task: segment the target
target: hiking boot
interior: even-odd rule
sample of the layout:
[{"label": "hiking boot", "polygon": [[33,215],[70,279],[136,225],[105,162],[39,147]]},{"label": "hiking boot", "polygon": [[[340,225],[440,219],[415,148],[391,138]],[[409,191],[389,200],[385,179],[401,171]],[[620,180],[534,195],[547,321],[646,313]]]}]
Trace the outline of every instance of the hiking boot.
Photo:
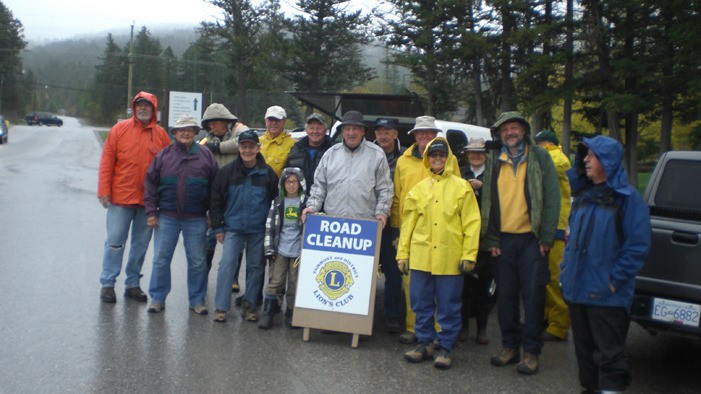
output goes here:
[{"label": "hiking boot", "polygon": [[266,296],[264,300],[263,313],[259,323],[258,328],[263,329],[270,329],[272,326],[274,304],[277,304],[277,299],[274,297]]},{"label": "hiking boot", "polygon": [[208,310],[206,306],[202,304],[197,304],[199,305],[191,306],[190,305],[190,310],[191,310],[195,313],[200,315],[204,315],[208,314]]},{"label": "hiking boot", "polygon": [[100,299],[102,302],[109,303],[116,303],[116,295],[113,287],[102,287],[100,293]]},{"label": "hiking boot", "polygon": [[434,363],[434,367],[441,369],[450,369],[452,362],[451,358],[451,354],[449,350],[442,348],[441,347],[435,359]]},{"label": "hiking boot", "polygon": [[215,310],[214,315],[214,319],[212,319],[216,322],[223,323],[227,321],[226,316],[226,311],[219,310]]},{"label": "hiking boot", "polygon": [[124,296],[133,300],[140,302],[146,302],[148,299],[145,293],[138,287],[133,287],[131,288],[127,288],[124,293]]},{"label": "hiking boot", "polygon": [[233,293],[237,293],[240,292],[240,287],[238,283],[233,283],[232,286],[232,291]]},{"label": "hiking boot", "polygon": [[409,362],[416,363],[426,360],[431,359],[433,356],[435,351],[433,343],[420,343],[416,348],[412,350],[405,353],[404,356],[405,360]]},{"label": "hiking boot", "polygon": [[490,363],[495,366],[503,366],[519,362],[520,358],[519,349],[502,348],[498,355],[493,356],[490,360]]},{"label": "hiking boot", "polygon": [[518,365],[517,369],[518,373],[527,375],[531,375],[535,374],[538,370],[538,355],[526,352],[524,354],[523,361]]},{"label": "hiking boot", "polygon": [[400,343],[407,344],[412,344],[417,342],[418,341],[416,336],[414,332],[408,331],[406,331],[400,335],[398,339]]},{"label": "hiking boot", "polygon": [[258,321],[258,317],[256,312],[254,308],[249,304],[248,303],[244,303],[242,307],[242,311],[241,313],[242,317],[245,321],[254,322]]},{"label": "hiking boot", "polygon": [[395,319],[387,319],[386,324],[386,329],[387,333],[393,334],[397,334],[401,332],[402,331],[402,327],[399,321]]},{"label": "hiking boot", "polygon": [[162,312],[165,308],[165,305],[160,303],[154,303],[152,302],[149,306],[147,310],[148,313],[153,313],[153,314]]}]

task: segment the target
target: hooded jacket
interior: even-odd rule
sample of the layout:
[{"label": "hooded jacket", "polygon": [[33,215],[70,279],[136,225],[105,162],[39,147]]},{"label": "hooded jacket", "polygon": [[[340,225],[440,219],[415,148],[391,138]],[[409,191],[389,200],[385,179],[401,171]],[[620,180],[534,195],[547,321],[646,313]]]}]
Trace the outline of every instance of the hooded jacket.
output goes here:
[{"label": "hooded jacket", "polygon": [[317,212],[323,211],[331,215],[358,218],[375,218],[379,213],[389,217],[390,206],[392,199],[392,184],[389,174],[389,167],[383,150],[376,145],[363,139],[359,146],[353,150],[349,149],[344,143],[335,144],[325,152],[315,174],[315,180],[306,206],[312,208]]},{"label": "hooded jacket", "polygon": [[[553,245],[560,212],[560,193],[557,180],[558,176],[551,157],[546,150],[536,145],[532,139],[528,123],[516,112],[507,112],[501,116],[492,128],[494,139],[498,141],[500,136],[494,134],[502,124],[511,121],[519,121],[525,125],[526,132],[524,138],[524,155],[523,159],[526,163],[525,196],[532,233],[538,238],[540,243],[549,246]],[[497,185],[503,162],[508,162],[508,156],[501,144],[496,144],[488,153],[483,181],[481,204],[482,224],[480,249],[485,250],[500,246],[500,236],[501,210]]]},{"label": "hooded jacket", "polygon": [[227,131],[221,136],[216,136],[212,131],[208,131],[205,137],[200,142],[200,144],[205,144],[208,142],[219,142],[219,151],[214,153],[217,162],[220,168],[234,160],[238,157],[238,134],[250,128],[237,122],[238,118],[229,111],[224,105],[217,103],[213,103],[206,108],[202,121],[203,128],[207,129],[206,125],[209,121],[220,120],[228,122],[227,127]]},{"label": "hooded jacket", "polygon": [[270,203],[278,194],[278,186],[277,177],[272,169],[266,164],[262,155],[258,153],[256,159],[256,164],[251,168],[246,168],[240,157],[225,166],[218,171],[211,190],[210,213],[210,219],[214,233],[229,232],[240,234],[253,234],[265,231],[265,224]]},{"label": "hooded jacket", "polygon": [[[444,171],[439,174],[431,173],[428,154],[424,154],[423,165],[429,173],[428,177],[416,184],[407,195],[402,216],[402,223],[398,245],[397,260],[409,259],[411,269],[428,272],[434,275],[459,275],[459,260],[476,261],[479,243],[480,221],[479,208],[472,189],[466,181],[454,173],[456,163],[453,154],[449,150]],[[435,140],[447,141],[441,136],[429,142],[427,149]]]},{"label": "hooded jacket", "polygon": [[147,217],[154,216],[161,213],[180,218],[197,217],[204,217],[208,211],[211,185],[218,170],[218,166],[212,153],[206,148],[194,143],[187,150],[185,145],[175,140],[173,144],[160,151],[149,167],[146,178],[145,187],[145,213]]},{"label": "hooded jacket", "polygon": [[555,239],[565,240],[564,234],[568,224],[568,220],[571,208],[571,191],[569,182],[566,173],[571,167],[570,161],[564,153],[559,145],[546,145],[544,147],[550,155],[553,161],[558,177],[560,196],[560,212]]},{"label": "hooded jacket", "polygon": [[[98,197],[109,196],[112,204],[128,206],[133,205],[144,205],[144,181],[149,164],[159,151],[172,143],[170,138],[164,129],[157,124],[157,99],[155,95],[145,92],[140,92],[132,99],[132,117],[116,124],[110,131],[104,144],[98,171]],[[136,116],[136,100],[144,98],[151,102],[153,108],[151,121],[144,127]]]},{"label": "hooded jacket", "polygon": [[[397,160],[393,181],[394,195],[391,206],[390,225],[394,228],[399,229],[401,225],[403,207],[408,193],[416,184],[430,175],[430,171],[424,166],[422,154],[419,151],[417,142],[408,147]],[[459,165],[456,157],[451,154],[452,167],[456,176],[460,176]]]},{"label": "hooded jacket", "polygon": [[[284,213],[284,200],[287,195],[285,187],[285,181],[292,175],[296,175],[300,186],[298,192],[300,199],[300,205],[299,214],[304,208],[307,187],[303,172],[297,168],[289,167],[282,170],[279,182],[279,195],[272,201],[266,222],[266,234],[264,240],[264,248],[266,256],[274,256],[277,252]],[[301,237],[302,229],[302,223],[300,219],[297,221]]]},{"label": "hooded jacket", "polygon": [[[650,220],[648,208],[639,194],[628,182],[628,176],[622,167],[623,149],[620,143],[609,137],[597,136],[590,139],[585,138],[577,151],[574,167],[567,172],[574,198],[570,219],[570,232],[561,269],[560,279],[563,297],[570,303],[626,308],[629,312],[633,299],[635,279],[649,251],[650,243]],[[602,165],[607,178],[605,184],[595,185],[586,176],[584,158],[590,148]],[[611,291],[610,286],[615,287],[615,292]]]},{"label": "hooded jacket", "polygon": [[333,145],[329,136],[325,135],[319,147],[317,147],[317,151],[315,157],[312,159],[309,153],[310,148],[309,143],[309,138],[306,136],[295,143],[290,150],[284,167],[296,167],[302,170],[305,175],[306,183],[309,186],[305,189],[308,196],[314,181],[314,173],[326,151]]}]

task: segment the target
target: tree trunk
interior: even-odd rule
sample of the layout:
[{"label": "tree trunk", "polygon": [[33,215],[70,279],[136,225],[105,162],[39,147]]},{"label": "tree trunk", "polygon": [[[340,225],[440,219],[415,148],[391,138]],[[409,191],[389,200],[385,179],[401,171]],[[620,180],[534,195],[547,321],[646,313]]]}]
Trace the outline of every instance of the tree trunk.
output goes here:
[{"label": "tree trunk", "polygon": [[571,151],[571,133],[573,94],[573,41],[573,15],[574,11],[573,6],[574,0],[567,0],[566,25],[566,56],[564,76],[564,91],[563,114],[563,123],[561,144],[564,153],[569,159]]}]

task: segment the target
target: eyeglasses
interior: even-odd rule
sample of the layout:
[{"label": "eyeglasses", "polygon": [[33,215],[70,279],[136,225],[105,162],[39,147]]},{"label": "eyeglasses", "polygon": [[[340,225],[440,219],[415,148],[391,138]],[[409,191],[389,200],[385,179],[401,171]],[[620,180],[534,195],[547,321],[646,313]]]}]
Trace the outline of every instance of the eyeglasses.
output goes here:
[{"label": "eyeglasses", "polygon": [[447,158],[448,154],[446,152],[438,151],[434,151],[430,153],[429,152],[429,157],[434,158]]},{"label": "eyeglasses", "polygon": [[283,183],[288,184],[293,185],[291,184],[296,184],[299,182],[296,180],[287,180]]}]

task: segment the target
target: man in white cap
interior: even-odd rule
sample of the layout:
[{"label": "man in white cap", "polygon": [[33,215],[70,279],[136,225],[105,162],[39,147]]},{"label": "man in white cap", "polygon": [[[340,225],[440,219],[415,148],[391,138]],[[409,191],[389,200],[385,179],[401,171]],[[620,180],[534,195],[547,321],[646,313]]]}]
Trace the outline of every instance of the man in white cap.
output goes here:
[{"label": "man in white cap", "polygon": [[271,106],[266,110],[265,119],[266,131],[260,139],[261,146],[260,151],[266,162],[275,172],[278,177],[279,177],[287,159],[290,150],[295,143],[295,141],[289,133],[284,130],[286,119],[286,112],[281,106]]},{"label": "man in white cap", "polygon": [[[394,177],[394,195],[391,209],[390,224],[398,235],[401,224],[401,217],[406,197],[410,190],[418,183],[429,176],[431,172],[423,165],[423,156],[427,144],[436,137],[441,130],[436,126],[434,116],[421,116],[416,118],[415,127],[408,133],[414,136],[416,142],[409,147],[397,161]],[[411,304],[409,298],[409,275],[403,277],[406,304],[406,323],[405,332],[399,336],[399,342],[408,344],[417,342],[414,328],[415,322],[415,315],[411,309]],[[456,169],[456,175],[460,175],[458,170],[459,166],[455,155],[451,155],[452,168]]]}]

